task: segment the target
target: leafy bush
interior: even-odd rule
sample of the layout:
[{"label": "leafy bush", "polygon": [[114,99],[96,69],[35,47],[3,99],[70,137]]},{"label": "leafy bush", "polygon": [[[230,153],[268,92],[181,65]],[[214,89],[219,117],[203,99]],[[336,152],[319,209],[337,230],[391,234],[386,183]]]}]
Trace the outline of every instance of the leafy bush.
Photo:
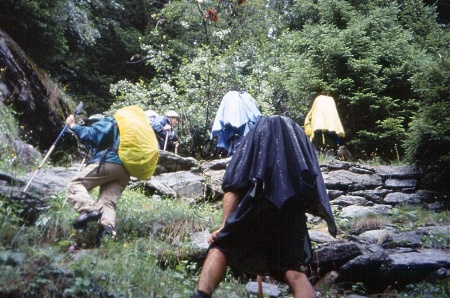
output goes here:
[{"label": "leafy bush", "polygon": [[0,170],[9,170],[17,165],[19,160],[14,146],[11,146],[11,141],[19,137],[19,133],[17,121],[14,118],[11,110],[4,105],[0,103],[0,166]]},{"label": "leafy bush", "polygon": [[0,196],[0,247],[8,248],[12,248],[16,246],[15,241],[17,235],[20,231],[21,226],[24,221],[20,218],[20,214],[22,210],[22,206],[15,204],[9,204],[7,200]]},{"label": "leafy bush", "polygon": [[444,226],[449,224],[449,216],[448,212],[437,213],[433,211],[427,210],[418,206],[410,206],[407,205],[403,206],[398,206],[390,210],[391,220],[393,223],[405,230],[409,230],[417,228],[423,226],[435,225],[440,226]]},{"label": "leafy bush", "polygon": [[430,189],[438,191],[450,191],[448,181],[450,181],[450,104],[448,101],[433,104],[422,108],[411,123],[409,131],[409,137],[404,143],[407,161],[414,164],[423,170],[423,186]]},{"label": "leafy bush", "polygon": [[431,284],[424,281],[420,283],[408,285],[406,290],[398,295],[399,298],[422,297],[433,298],[450,297],[450,281],[442,281],[436,284]]}]

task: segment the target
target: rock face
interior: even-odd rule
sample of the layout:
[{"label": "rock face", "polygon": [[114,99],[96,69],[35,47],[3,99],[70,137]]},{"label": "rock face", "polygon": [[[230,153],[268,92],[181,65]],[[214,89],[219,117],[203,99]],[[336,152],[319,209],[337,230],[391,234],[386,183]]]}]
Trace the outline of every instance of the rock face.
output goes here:
[{"label": "rock face", "polygon": [[[448,198],[444,195],[430,190],[416,189],[421,175],[413,167],[399,166],[384,166],[372,167],[346,162],[334,161],[321,167],[333,210],[338,223],[367,218],[380,221],[370,226],[363,226],[351,229],[345,226],[339,227],[340,232],[337,238],[333,238],[327,233],[322,220],[311,216],[308,217],[310,225],[310,237],[315,244],[310,273],[317,289],[339,283],[343,288],[362,281],[370,292],[379,293],[389,286],[401,287],[422,280],[435,281],[449,276],[450,264],[450,255],[448,251],[448,236],[444,239],[444,243],[438,241],[431,244],[425,240],[449,234],[450,225],[434,225],[430,222],[424,227],[414,229],[383,223],[383,218],[389,218],[398,205],[419,205],[430,210],[438,212],[447,208]],[[175,197],[192,201],[214,201],[221,200],[223,193],[220,187],[223,174],[230,159],[223,159],[206,162],[199,162],[191,158],[184,158],[169,152],[161,152],[161,158],[155,175],[148,181],[131,180],[130,186],[145,189],[150,196]],[[22,201],[28,208],[31,214],[37,214],[46,207],[45,201],[52,195],[64,191],[66,184],[77,172],[79,165],[75,165],[70,168],[45,168],[34,180],[26,194],[20,192],[32,173],[16,179],[5,173],[0,173],[0,194]],[[208,232],[205,231],[192,235],[192,246],[206,253]]]},{"label": "rock face", "polygon": [[49,79],[5,32],[0,29],[0,105],[6,105],[14,111],[21,128],[21,139],[36,147],[39,147],[42,151],[49,148],[56,137],[64,126],[64,120],[71,112],[66,97],[60,90],[58,86]]}]

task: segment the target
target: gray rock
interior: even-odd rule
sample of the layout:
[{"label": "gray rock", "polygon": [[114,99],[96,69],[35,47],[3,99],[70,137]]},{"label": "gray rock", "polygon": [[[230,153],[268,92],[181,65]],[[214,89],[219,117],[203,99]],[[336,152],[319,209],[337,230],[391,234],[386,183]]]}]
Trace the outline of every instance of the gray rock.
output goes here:
[{"label": "gray rock", "polygon": [[[275,284],[271,284],[263,282],[262,283],[262,290],[264,295],[268,295],[270,297],[278,297],[281,293],[281,292]],[[249,293],[258,295],[258,283],[253,281],[247,283],[245,288]]]},{"label": "gray rock", "polygon": [[394,193],[389,193],[383,200],[385,204],[389,204],[394,206],[399,204],[414,205],[419,205],[421,202],[420,197],[421,199],[421,197],[415,194],[411,194],[399,192],[392,192]]},{"label": "gray rock", "polygon": [[180,156],[168,151],[164,151],[160,150],[159,153],[159,157],[158,164],[159,166],[163,166],[168,172],[187,171],[191,170],[194,167],[198,166],[198,161],[195,159],[191,157],[184,157]]},{"label": "gray rock", "polygon": [[402,179],[387,179],[385,182],[385,188],[397,190],[402,189],[413,189],[415,188],[417,184],[417,180],[413,179],[406,179],[408,180]]},{"label": "gray rock", "polygon": [[[38,196],[42,198],[48,198],[53,195],[63,193],[65,192],[67,185],[70,180],[75,177],[79,169],[79,165],[73,165],[70,167],[44,167],[39,170],[32,180],[28,192],[29,192]],[[23,176],[22,179],[28,182],[31,180],[32,176],[35,172],[31,172],[33,173],[28,173]]]},{"label": "gray rock", "polygon": [[383,243],[383,247],[386,248],[406,247],[415,248],[420,247],[422,244],[422,238],[424,234],[423,232],[419,231],[413,231],[409,232],[403,232],[395,234],[391,234],[388,240]]},{"label": "gray rock", "polygon": [[201,170],[205,172],[209,171],[210,170],[218,171],[219,170],[225,170],[227,166],[231,159],[231,157],[227,157],[229,158],[217,159],[212,161],[202,162],[200,165]]},{"label": "gray rock", "polygon": [[384,178],[389,179],[408,179],[417,178],[419,174],[419,173],[414,166],[405,165],[395,166],[387,166],[381,165],[376,169],[376,173]]},{"label": "gray rock", "polygon": [[165,173],[160,175],[154,176],[146,182],[146,185],[153,188],[163,194],[170,195],[177,197],[183,197],[190,198],[203,197],[205,193],[205,180],[203,176],[187,171],[180,171],[176,172],[170,173]]},{"label": "gray rock", "polygon": [[362,254],[360,247],[354,243],[349,242],[347,243],[340,243],[328,245],[319,248],[314,251],[312,259],[311,264],[319,273],[324,273],[336,269],[336,267],[339,267],[358,256]]},{"label": "gray rock", "polygon": [[[386,283],[380,273],[382,266],[386,265],[391,261],[388,257],[388,253],[383,250],[374,253],[370,253],[358,256],[354,258],[345,264],[340,268],[339,273],[338,281],[353,282],[366,282],[370,284],[374,282],[382,284]],[[381,286],[382,288],[385,286]]]},{"label": "gray rock", "polygon": [[352,166],[354,167],[349,168],[349,171],[354,173],[361,174],[369,174],[367,175],[375,174],[375,170],[372,168],[365,168],[357,166]]},{"label": "gray rock", "polygon": [[443,267],[450,268],[450,254],[442,250],[429,249],[417,250],[404,253],[394,253],[389,255],[390,262],[383,267],[383,275],[390,280],[396,280],[401,283],[407,283],[420,282],[435,271]]},{"label": "gray rock", "polygon": [[342,170],[338,170],[327,173],[323,173],[324,181],[328,189],[333,189],[342,190],[346,191],[351,190],[368,189],[378,187],[384,185],[381,177],[375,174],[372,175],[352,173],[348,171]]},{"label": "gray rock", "polygon": [[209,231],[205,231],[207,230],[199,232],[194,233],[191,237],[192,245],[194,248],[198,248],[200,249],[207,250],[209,247],[209,245],[207,241],[210,234]]},{"label": "gray rock", "polygon": [[336,205],[344,207],[347,206],[355,205],[362,206],[373,206],[373,202],[369,201],[364,198],[359,196],[344,195],[330,202],[332,205]]},{"label": "gray rock", "polygon": [[376,214],[379,215],[387,215],[388,213],[392,208],[392,206],[388,205],[376,205],[372,206],[348,206],[343,208],[340,213],[340,217],[345,218],[351,218],[362,217],[370,213]]},{"label": "gray rock", "polygon": [[445,225],[443,226],[435,226],[419,227],[416,231],[419,233],[428,235],[441,234],[445,234],[443,235],[450,234],[450,225]]},{"label": "gray rock", "polygon": [[380,196],[375,194],[370,191],[358,191],[356,192],[351,192],[349,193],[350,195],[359,196],[364,198],[372,203],[381,204],[383,203],[383,197]]},{"label": "gray rock", "polygon": [[380,230],[372,230],[361,233],[358,237],[363,240],[367,243],[373,243],[381,245],[382,244],[393,235],[393,231],[386,229],[382,229]]},{"label": "gray rock", "polygon": [[313,241],[316,243],[331,243],[340,242],[340,240],[331,236],[328,232],[319,231],[315,230],[310,230],[309,233],[309,235],[312,241]]}]

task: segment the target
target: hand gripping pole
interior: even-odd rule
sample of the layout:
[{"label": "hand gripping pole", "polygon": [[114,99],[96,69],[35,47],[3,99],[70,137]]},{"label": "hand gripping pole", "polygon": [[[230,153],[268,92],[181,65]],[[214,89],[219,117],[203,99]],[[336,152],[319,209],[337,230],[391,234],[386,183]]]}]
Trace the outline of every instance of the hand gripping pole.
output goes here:
[{"label": "hand gripping pole", "polygon": [[[68,124],[66,124],[60,133],[56,140],[50,148],[42,161],[39,166],[37,170],[36,170],[24,189],[23,189],[22,193],[26,192],[30,185],[32,181],[35,177],[36,175],[45,163],[54,150],[57,144],[62,137],[64,133],[67,129],[68,128]],[[73,115],[77,115],[81,113],[83,106],[83,102],[80,102],[76,109]]]}]

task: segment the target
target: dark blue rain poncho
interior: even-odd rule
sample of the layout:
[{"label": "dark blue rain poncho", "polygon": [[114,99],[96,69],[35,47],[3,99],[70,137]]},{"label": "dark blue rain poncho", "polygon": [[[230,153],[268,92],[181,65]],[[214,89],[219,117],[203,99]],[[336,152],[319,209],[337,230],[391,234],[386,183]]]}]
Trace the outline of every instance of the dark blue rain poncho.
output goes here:
[{"label": "dark blue rain poncho", "polygon": [[234,147],[236,142],[239,141],[240,137],[245,136],[261,116],[261,113],[257,107],[255,99],[251,97],[248,92],[229,91],[224,96],[218,109],[212,129],[211,139],[218,135],[217,148],[223,149],[228,152],[228,157],[233,154]]},{"label": "dark blue rain poncho", "polygon": [[306,224],[306,212],[322,217],[327,223],[330,234],[335,236],[337,231],[325,186],[321,173],[314,148],[302,129],[291,119],[280,116],[266,116],[261,118],[251,131],[245,136],[237,148],[223,178],[222,188],[226,191],[235,191],[246,193],[238,207],[227,219],[226,223],[213,245],[226,253],[230,265],[246,272],[257,274],[270,274],[277,278],[282,278],[283,272],[289,269],[299,270],[310,261],[311,247]]}]

